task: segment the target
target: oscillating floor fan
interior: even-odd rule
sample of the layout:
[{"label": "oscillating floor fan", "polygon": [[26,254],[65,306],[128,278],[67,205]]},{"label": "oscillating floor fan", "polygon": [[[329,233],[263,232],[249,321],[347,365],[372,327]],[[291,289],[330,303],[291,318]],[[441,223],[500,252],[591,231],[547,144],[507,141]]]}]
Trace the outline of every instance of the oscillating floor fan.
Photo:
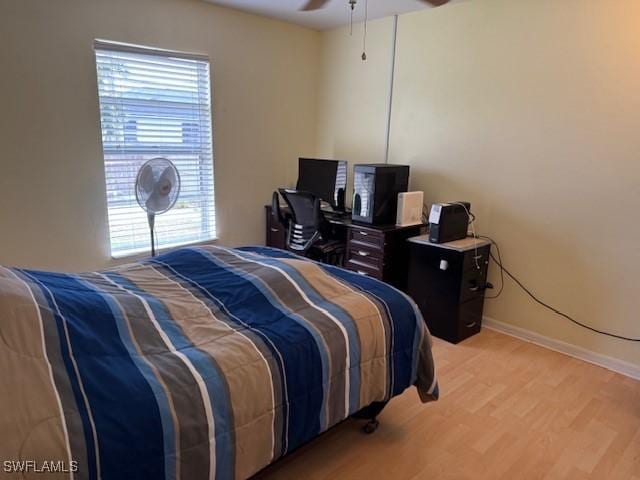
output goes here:
[{"label": "oscillating floor fan", "polygon": [[139,170],[136,178],[135,191],[137,201],[141,208],[147,212],[149,226],[151,239],[151,250],[152,256],[155,256],[155,236],[154,232],[155,222],[155,217],[168,211],[174,206],[180,191],[180,177],[176,167],[172,162],[165,158],[154,158],[144,163]]}]

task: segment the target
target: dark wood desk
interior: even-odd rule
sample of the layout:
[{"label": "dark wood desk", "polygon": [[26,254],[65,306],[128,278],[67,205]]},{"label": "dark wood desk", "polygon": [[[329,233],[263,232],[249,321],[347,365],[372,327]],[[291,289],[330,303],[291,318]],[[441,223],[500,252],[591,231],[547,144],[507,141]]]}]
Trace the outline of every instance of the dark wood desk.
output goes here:
[{"label": "dark wood desk", "polygon": [[[358,273],[376,278],[392,285],[402,290],[406,290],[409,252],[406,240],[411,237],[422,234],[426,226],[422,225],[407,226],[403,227],[394,225],[376,226],[354,223],[349,216],[326,214],[326,219],[334,226],[336,238],[344,239],[346,246],[346,251],[344,267]],[[273,217],[271,206],[267,204],[265,208],[266,218],[266,245],[277,248],[286,249],[285,239],[286,228]]]}]

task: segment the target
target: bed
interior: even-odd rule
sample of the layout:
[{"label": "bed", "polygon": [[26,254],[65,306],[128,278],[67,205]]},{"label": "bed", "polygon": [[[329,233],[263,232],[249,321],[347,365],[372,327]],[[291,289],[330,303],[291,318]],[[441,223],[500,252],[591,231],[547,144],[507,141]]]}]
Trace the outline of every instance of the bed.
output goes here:
[{"label": "bed", "polygon": [[263,247],[229,248],[205,246],[179,249],[153,258],[101,272],[67,274],[0,267],[0,458],[4,472],[23,470],[26,477],[46,478],[37,472],[52,472],[53,477],[87,479],[245,479],[350,416],[373,405],[380,405],[414,385],[424,403],[439,397],[429,335],[416,305],[403,293],[376,280],[334,267],[319,264],[282,251]]}]

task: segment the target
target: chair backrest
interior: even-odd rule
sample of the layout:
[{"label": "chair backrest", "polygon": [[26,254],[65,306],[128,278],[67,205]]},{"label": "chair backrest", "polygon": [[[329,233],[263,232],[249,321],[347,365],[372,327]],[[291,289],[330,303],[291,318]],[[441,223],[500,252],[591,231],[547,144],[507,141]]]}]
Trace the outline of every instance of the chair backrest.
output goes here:
[{"label": "chair backrest", "polygon": [[320,229],[324,219],[320,206],[320,199],[309,192],[287,189],[279,189],[280,193],[289,207],[291,214],[289,221],[287,239],[287,245],[290,249],[304,253],[317,242],[322,240]]},{"label": "chair backrest", "polygon": [[286,219],[281,210],[280,206],[279,193],[276,191],[274,191],[272,197],[272,208],[271,213],[275,221],[285,226],[286,224]]}]

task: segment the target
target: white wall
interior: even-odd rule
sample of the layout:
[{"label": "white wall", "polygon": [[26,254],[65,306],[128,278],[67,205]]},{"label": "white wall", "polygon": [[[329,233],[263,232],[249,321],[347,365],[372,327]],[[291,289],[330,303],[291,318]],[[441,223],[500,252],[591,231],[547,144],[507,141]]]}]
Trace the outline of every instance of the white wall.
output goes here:
[{"label": "white wall", "polygon": [[315,150],[317,76],[320,38],[317,32],[193,0],[0,0],[0,263],[50,269],[78,270],[99,268],[110,265],[104,179],[93,42],[97,38],[209,54],[212,66],[216,203],[220,243],[230,245],[262,243],[264,239],[264,206],[274,188],[292,182],[296,174],[294,160],[300,155],[312,155]]},{"label": "white wall", "polygon": [[[602,1],[568,0],[474,0],[400,17],[390,161],[412,165],[412,188],[424,190],[428,202],[456,199],[471,200],[481,230],[501,243],[506,264],[542,298],[598,328],[640,337],[637,300],[640,274],[640,225],[635,221],[640,203],[640,89],[640,3],[635,0]],[[364,162],[383,160],[391,54],[392,18],[370,23],[368,61],[361,63],[360,25],[352,38],[344,28],[322,34],[192,0],[0,0],[0,172],[0,263],[63,270],[95,269],[109,265],[104,179],[92,41],[99,38],[210,54],[213,68],[214,124],[218,226],[222,244],[262,243],[264,223],[262,207],[276,186],[293,183],[298,155],[314,155]],[[586,332],[537,307],[509,282],[501,299],[487,302],[487,314],[502,321],[640,365],[639,347]],[[498,283],[494,267],[491,281]]]},{"label": "white wall", "polygon": [[[597,328],[640,338],[638,297],[640,293],[640,224],[636,221],[640,201],[640,1],[593,2],[582,0],[474,0],[399,17],[390,161],[412,165],[411,188],[424,190],[428,202],[469,199],[478,218],[479,231],[499,241],[506,265],[543,299]],[[331,99],[331,105],[349,105],[348,113],[333,108],[319,109],[319,154],[327,157],[380,160],[382,154],[384,111],[370,108],[385,102],[390,65],[387,42],[391,42],[391,19],[384,19],[371,28],[369,39],[384,46],[369,51],[370,64],[364,67],[356,54],[345,58],[355,42],[342,28],[323,34],[323,62],[321,98]],[[610,339],[583,330],[539,307],[508,281],[501,299],[487,302],[486,314],[498,320],[640,365],[640,346]],[[494,266],[491,281],[500,283]]]}]

